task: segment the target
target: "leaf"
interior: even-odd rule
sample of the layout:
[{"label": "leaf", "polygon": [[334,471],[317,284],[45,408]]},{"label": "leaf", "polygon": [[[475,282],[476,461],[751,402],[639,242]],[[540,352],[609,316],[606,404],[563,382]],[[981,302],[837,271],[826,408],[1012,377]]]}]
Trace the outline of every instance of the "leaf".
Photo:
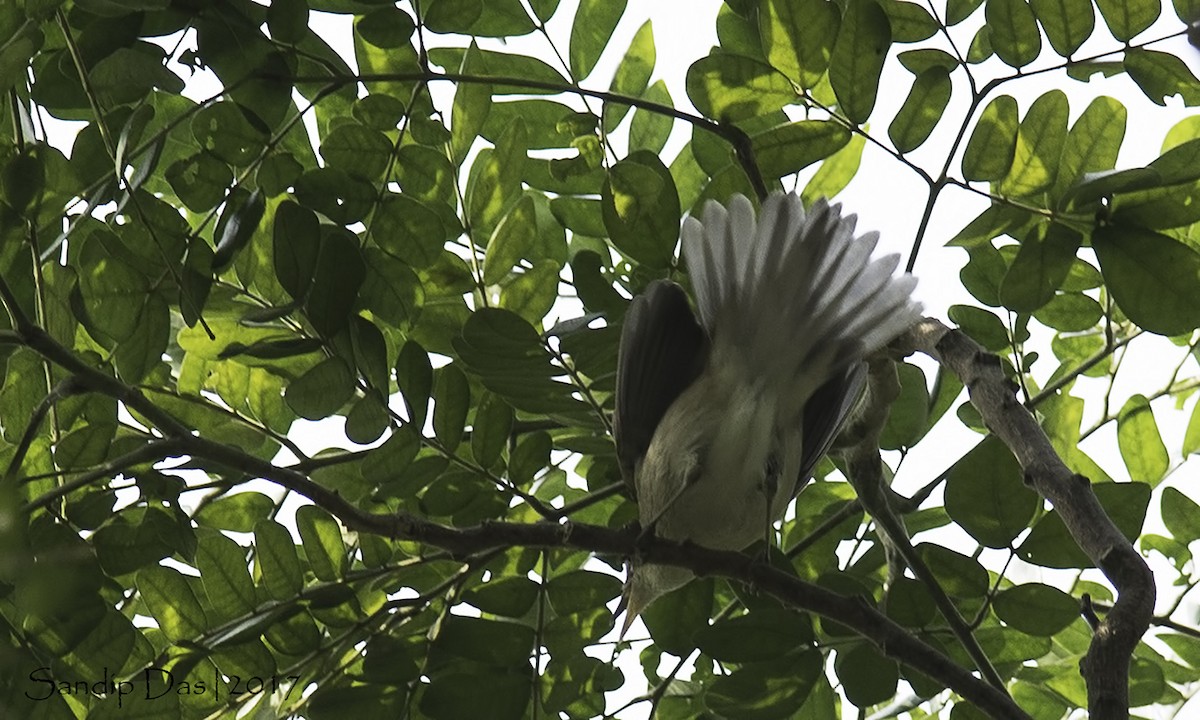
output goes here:
[{"label": "leaf", "polygon": [[953,465],[948,474],[945,491],[946,510],[950,517],[983,546],[995,548],[1005,548],[1026,529],[1041,503],[1039,496],[1024,485],[1022,469],[1006,446],[994,436],[988,436]]},{"label": "leaf", "polygon": [[1096,4],[1114,37],[1120,42],[1127,42],[1152,25],[1161,12],[1161,3],[1156,0],[1096,0]]},{"label": "leaf", "polygon": [[305,552],[305,557],[311,570],[318,580],[333,583],[344,578],[348,564],[347,552],[338,522],[329,512],[315,505],[304,505],[296,510],[296,524]]},{"label": "leaf", "polygon": [[1040,322],[1062,332],[1082,332],[1095,327],[1104,314],[1103,309],[1096,300],[1081,293],[1055,293],[1046,305],[1034,311],[1033,315]]},{"label": "leaf", "polygon": [[[639,97],[645,92],[654,69],[656,60],[656,55],[652,24],[648,19],[635,34],[624,56],[619,64],[610,87],[611,94]],[[602,120],[604,132],[612,132],[620,124],[630,107],[621,103],[605,103]]]},{"label": "leaf", "polygon": [[1095,24],[1095,11],[1091,0],[1031,0],[1032,9],[1055,51],[1064,58],[1070,58],[1092,34]]},{"label": "leaf", "polygon": [[[674,126],[674,118],[650,108],[640,107],[634,109],[630,127],[629,147],[631,151],[642,150],[658,153],[663,149]],[[643,95],[643,99],[660,104],[665,107],[673,107],[673,101],[664,81],[660,79],[650,86]]]},{"label": "leaf", "polygon": [[813,163],[830,156],[845,146],[852,136],[849,130],[832,121],[821,121],[805,120],[778,126],[751,138],[752,148],[760,170],[765,178],[782,177],[797,172]]},{"label": "leaf", "polygon": [[319,420],[330,416],[337,412],[354,395],[354,376],[342,358],[330,357],[315,366],[287,385],[285,396],[288,406],[299,416],[309,420]]},{"label": "leaf", "polygon": [[261,586],[265,588],[270,597],[278,601],[292,600],[300,591],[304,583],[303,571],[291,533],[281,524],[273,520],[261,520],[254,527],[255,539],[256,561],[262,581]]},{"label": "leaf", "polygon": [[1080,614],[1079,602],[1059,589],[1040,583],[1026,583],[1005,590],[998,594],[994,602],[994,609],[998,617],[1007,624],[1027,634],[1043,637],[1051,637],[1071,624]]},{"label": "leaf", "polygon": [[509,441],[513,423],[513,411],[501,398],[490,392],[481,397],[472,426],[471,439],[472,454],[481,467],[490,468],[499,460],[501,453]]},{"label": "leaf", "polygon": [[347,325],[366,273],[363,257],[356,238],[343,228],[332,228],[327,225],[328,231],[323,233],[317,264],[312,283],[305,302],[306,314],[315,329],[327,337],[332,337]]},{"label": "leaf", "polygon": [[[518,118],[499,139],[493,151],[483,151],[473,164],[467,185],[466,202],[468,218],[476,231],[487,234],[491,233],[511,202],[520,194],[522,176],[527,158],[528,144],[527,130],[523,121]],[[444,241],[444,235],[439,240],[439,244]]]},{"label": "leaf", "polygon": [[944,113],[951,96],[952,85],[947,71],[940,67],[933,67],[919,74],[904,102],[888,129],[889,136],[899,153],[911,152],[925,142]]},{"label": "leaf", "polygon": [[1131,48],[1124,53],[1124,68],[1128,74],[1151,101],[1161,106],[1166,106],[1166,98],[1179,94],[1187,106],[1200,104],[1200,82],[1183,61],[1174,55],[1167,53],[1136,48]]},{"label": "leaf", "polygon": [[794,717],[803,705],[820,677],[822,654],[812,650],[807,650],[790,657],[766,664],[741,667],[712,681],[705,689],[704,706],[720,717],[735,717],[741,720],[772,720]]},{"label": "leaf", "polygon": [[1036,59],[1041,49],[1041,37],[1033,11],[1026,0],[988,0],[985,6],[986,23],[990,30],[991,47],[999,58],[1010,66],[1016,68],[1024,67]]},{"label": "leaf", "polygon": [[435,380],[433,396],[434,405],[433,424],[434,433],[447,452],[453,452],[460,443],[465,431],[466,420],[471,401],[469,384],[464,373],[457,365],[451,364],[438,369],[435,373]]},{"label": "leaf", "polygon": [[722,54],[713,54],[695,61],[687,70],[686,85],[688,97],[699,112],[708,117],[725,121],[739,121],[773,112],[797,100],[796,92],[786,77],[768,65],[748,57]]},{"label": "leaf", "polygon": [[321,154],[328,165],[368,180],[374,180],[380,177],[389,165],[393,148],[392,144],[382,132],[354,123],[345,123],[335,128],[323,139],[320,149]]},{"label": "leaf", "polygon": [[470,74],[480,78],[518,78],[529,82],[517,85],[494,83],[492,87],[495,93],[528,95],[541,94],[555,94],[570,87],[570,82],[551,66],[538,58],[524,55],[477,49],[473,50],[454,46],[428,49],[429,60],[449,72],[458,72],[463,66],[463,58],[469,53],[478,52],[478,66],[472,60],[469,66]]},{"label": "leaf", "polygon": [[219,237],[215,247],[212,263],[213,271],[219,273],[230,265],[239,251],[245,247],[255,232],[265,212],[265,199],[260,191],[256,189],[243,200],[240,195],[227,201],[226,208],[218,222],[216,233]]},{"label": "leaf", "polygon": [[196,515],[196,520],[201,524],[215,529],[239,532],[251,532],[257,522],[268,517],[275,508],[275,502],[264,494],[252,491],[247,491],[224,496],[202,507]]},{"label": "leaf", "polygon": [[390,49],[399,48],[407,44],[415,29],[415,23],[411,15],[401,9],[393,7],[384,7],[361,16],[355,24],[355,31],[367,42],[379,48]]},{"label": "leaf", "polygon": [[822,162],[801,193],[802,201],[806,207],[810,206],[820,198],[832,198],[845,189],[858,171],[866,139],[862,135],[854,134],[846,145]]},{"label": "leaf", "polygon": [[867,707],[887,701],[895,695],[899,678],[899,669],[896,661],[883,655],[877,647],[865,642],[852,643],[848,648],[840,649],[834,663],[834,670],[849,701],[860,707]]},{"label": "leaf", "polygon": [[[1051,511],[1039,520],[1017,550],[1017,555],[1029,563],[1051,568],[1085,568],[1093,566],[1091,561],[1082,551],[1070,535],[1057,511]],[[1132,541],[1140,534],[1151,495],[1151,489],[1147,484],[1136,482],[1124,483],[1102,482],[1092,484],[1092,489],[1101,505],[1126,538]]]},{"label": "leaf", "polygon": [[1186,543],[1200,536],[1200,505],[1176,488],[1168,486],[1164,488],[1160,501],[1160,505],[1163,522],[1174,538]]},{"label": "leaf", "polygon": [[984,0],[948,0],[947,4],[946,21],[948,26],[956,25],[964,20],[972,14],[983,4]]},{"label": "leaf", "polygon": [[1200,295],[1196,291],[1200,278],[1200,255],[1193,248],[1165,235],[1134,227],[1105,225],[1094,231],[1092,241],[1107,287],[1121,310],[1134,322],[1148,331],[1164,335],[1176,335],[1189,332],[1200,325]]},{"label": "leaf", "polygon": [[758,14],[758,28],[762,46],[769,64],[804,89],[814,88],[821,79],[829,64],[833,41],[837,36],[840,19],[838,6],[827,0],[768,0],[762,4]]},{"label": "leaf", "polygon": [[829,72],[829,81],[842,112],[852,121],[860,124],[867,121],[875,104],[881,72],[891,41],[887,15],[874,0],[849,0],[832,50]]},{"label": "leaf", "polygon": [[919,4],[902,0],[884,0],[880,4],[888,16],[893,41],[901,43],[914,43],[929,39],[939,31],[939,24],[927,10]]},{"label": "leaf", "polygon": [[1066,278],[1083,239],[1078,232],[1064,225],[1049,223],[1026,235],[1004,278],[1000,291],[1000,299],[1003,305],[1016,312],[1033,312],[1049,302]]},{"label": "leaf", "polygon": [[247,567],[245,550],[230,538],[218,532],[210,530],[199,533],[195,564],[199,572],[207,598],[216,616],[209,619],[219,622],[225,622],[242,615],[251,614],[258,603],[254,584]]},{"label": "leaf", "polygon": [[1146,483],[1154,488],[1163,479],[1169,467],[1169,458],[1147,397],[1136,394],[1128,399],[1118,415],[1117,436],[1118,446],[1132,480]]},{"label": "leaf", "polygon": [[[492,104],[493,85],[484,83],[468,82],[457,84],[451,110],[451,154],[456,163],[461,163],[465,158],[475,139],[481,132],[488,118]],[[461,72],[472,75],[482,74],[487,61],[483,59],[483,53],[473,41],[465,50],[458,63],[446,67],[447,71]],[[431,52],[431,59],[437,61]]]},{"label": "leaf", "polygon": [[585,79],[589,75],[607,46],[627,6],[627,0],[581,0],[571,27],[568,57],[572,74],[577,81]]},{"label": "leaf", "polygon": [[275,271],[280,284],[294,299],[303,300],[312,282],[320,247],[320,233],[319,220],[312,211],[289,200],[283,202],[276,208],[273,231],[273,255]]},{"label": "leaf", "polygon": [[999,190],[1002,194],[1021,197],[1029,197],[1050,187],[1056,181],[1060,159],[1067,135],[1068,103],[1066,95],[1061,90],[1052,90],[1042,95],[1033,103],[1019,127],[1014,161],[1009,173],[1000,184]]},{"label": "leaf", "polygon": [[654,154],[644,151],[637,151],[610,168],[601,196],[603,220],[613,244],[622,252],[650,268],[665,268],[671,263],[678,238],[678,231],[681,212],[678,195],[669,171]]},{"label": "leaf", "polygon": [[1127,113],[1125,108],[1118,100],[1102,96],[1093,100],[1076,121],[1067,136],[1060,161],[1057,186],[1064,187],[1089,174],[1112,169],[1115,165],[1121,144],[1124,139]]}]

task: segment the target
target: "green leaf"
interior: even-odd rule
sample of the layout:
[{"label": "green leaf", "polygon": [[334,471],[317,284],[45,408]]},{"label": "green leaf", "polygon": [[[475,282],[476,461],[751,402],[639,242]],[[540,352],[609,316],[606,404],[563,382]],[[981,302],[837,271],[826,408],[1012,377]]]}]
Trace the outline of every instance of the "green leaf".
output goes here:
[{"label": "green leaf", "polygon": [[900,394],[891,404],[886,424],[881,435],[880,444],[881,448],[890,449],[913,447],[925,433],[929,426],[928,420],[930,405],[930,401],[925,374],[919,367],[905,362],[901,362],[896,365],[900,386]]},{"label": "green leaf", "polygon": [[433,428],[436,436],[448,452],[453,452],[459,445],[465,431],[466,419],[470,404],[470,389],[466,376],[458,366],[450,364],[435,371]]},{"label": "green leaf", "polygon": [[1034,311],[1033,315],[1040,322],[1062,332],[1082,332],[1095,327],[1105,313],[1097,301],[1081,293],[1067,293],[1056,293],[1047,304]]},{"label": "green leaf", "polygon": [[[960,65],[959,60],[943,50],[931,48],[924,48],[899,53],[898,58],[903,66],[915,75],[919,75],[923,72],[935,67],[940,67],[950,73]],[[903,2],[895,0],[896,4],[908,6],[919,7],[913,3]]]},{"label": "green leaf", "polygon": [[344,229],[327,226],[329,232],[323,232],[317,264],[305,304],[306,313],[315,330],[327,337],[332,337],[347,325],[366,273],[363,257],[356,238]]},{"label": "green leaf", "polygon": [[459,47],[444,47],[428,49],[430,61],[450,72],[458,72],[463,66],[463,58],[469,53],[478,52],[478,66],[472,60],[468,67],[470,74],[482,79],[493,78],[519,79],[529,82],[517,85],[493,83],[493,91],[498,94],[555,94],[570,87],[570,82],[546,62],[535,57],[488,50],[471,50]]},{"label": "green leaf", "polygon": [[983,4],[984,0],[948,0],[947,4],[946,21],[948,26],[956,25],[964,20],[972,14]]},{"label": "green leaf", "polygon": [[481,398],[472,427],[471,438],[472,454],[481,467],[488,468],[496,463],[509,440],[513,424],[513,411],[503,400],[493,393],[487,392]]},{"label": "green leaf", "polygon": [[571,27],[568,58],[571,71],[576,80],[582,80],[589,75],[607,46],[617,25],[625,11],[628,0],[581,0]]},{"label": "green leaf", "polygon": [[960,271],[959,276],[965,289],[983,304],[992,307],[1000,306],[999,290],[1008,267],[1000,254],[989,242],[969,247],[970,257],[967,264]]},{"label": "green leaf", "polygon": [[[629,147],[631,151],[642,150],[658,153],[663,149],[674,126],[674,119],[668,115],[648,108],[639,107],[634,109],[630,127]],[[673,107],[673,101],[664,81],[660,79],[650,86],[643,95],[643,99],[660,104],[665,107]]]},{"label": "green leaf", "polygon": [[1083,239],[1078,232],[1066,226],[1058,224],[1049,224],[1040,227],[1026,235],[1003,280],[1000,290],[1000,300],[1004,306],[1014,311],[1026,313],[1035,311],[1051,300],[1066,278]]},{"label": "green leaf", "polygon": [[1026,0],[988,0],[985,6],[985,15],[987,24],[990,29],[990,39],[992,48],[1002,61],[1014,68],[1021,68],[1036,59],[1041,49],[1041,37],[1033,11]]},{"label": "green leaf", "polygon": [[488,242],[484,263],[483,278],[485,283],[489,285],[497,284],[511,272],[521,259],[535,260],[533,249],[536,241],[537,225],[534,204],[531,197],[525,196],[515,203],[500,221]]},{"label": "green leaf", "polygon": [[1031,0],[1032,9],[1055,51],[1064,58],[1071,57],[1091,35],[1095,24],[1095,12],[1091,0]]},{"label": "green leaf", "polygon": [[415,29],[415,23],[412,17],[405,11],[395,7],[385,7],[373,11],[359,18],[355,25],[355,30],[365,41],[379,48],[389,49],[398,48],[407,45]]},{"label": "green leaf", "polygon": [[199,532],[196,554],[196,562],[210,606],[216,613],[216,617],[210,619],[223,622],[252,612],[258,603],[254,584],[248,569],[245,550],[230,538],[215,531]]},{"label": "green leaf", "polygon": [[887,701],[895,695],[899,678],[899,668],[896,661],[883,655],[877,647],[865,642],[859,642],[839,650],[834,663],[834,670],[849,701],[859,707],[868,707]]},{"label": "green leaf", "polygon": [[1169,467],[1169,458],[1147,397],[1135,394],[1126,401],[1118,416],[1117,436],[1118,446],[1132,480],[1147,483],[1153,488],[1163,479]]},{"label": "green leaf", "polygon": [[[1068,532],[1058,512],[1053,510],[1038,521],[1017,550],[1018,556],[1028,562],[1045,567],[1056,568],[1085,568],[1093,566],[1091,561],[1080,549]],[[1122,483],[1102,482],[1092,484],[1092,489],[1101,505],[1125,537],[1131,541],[1139,536],[1151,495],[1150,485],[1138,482]]]},{"label": "green leaf", "polygon": [[789,175],[833,154],[845,146],[852,136],[849,130],[832,121],[805,120],[778,126],[751,138],[752,148],[760,169],[765,178],[774,178]]},{"label": "green leaf", "polygon": [[758,14],[758,28],[763,50],[770,65],[807,90],[817,85],[829,65],[833,41],[837,36],[840,18],[837,5],[827,0],[768,0],[762,4]]},{"label": "green leaf", "polygon": [[318,420],[331,416],[350,400],[354,393],[354,376],[342,358],[330,357],[315,366],[287,385],[285,396],[288,406],[299,416],[309,420]]},{"label": "green leaf", "polygon": [[[610,87],[611,94],[639,97],[645,92],[654,69],[656,60],[656,55],[652,24],[648,19],[635,34],[624,56],[619,64]],[[605,132],[613,132],[629,110],[629,106],[619,103],[607,103],[604,108],[602,122]]]},{"label": "green leaf", "polygon": [[1066,95],[1061,90],[1051,90],[1041,96],[1033,103],[1019,127],[1014,160],[1011,170],[1000,184],[999,190],[1002,194],[1021,197],[1029,197],[1050,187],[1057,178],[1060,159],[1067,135],[1067,124],[1069,109]]},{"label": "green leaf", "polygon": [[812,636],[811,620],[798,613],[783,609],[764,608],[741,616],[719,620],[712,625],[702,629],[697,638],[697,645],[702,652],[718,661],[736,663],[771,661],[784,657],[796,648],[799,643]]},{"label": "green leaf", "polygon": [[763,664],[744,666],[714,680],[704,689],[704,706],[720,717],[735,717],[741,720],[778,720],[794,717],[804,704],[820,677],[822,656],[819,652],[808,650],[787,658]]},{"label": "green leaf", "polygon": [[714,54],[698,60],[689,67],[686,78],[687,93],[694,106],[706,117],[727,121],[739,121],[773,112],[797,100],[796,92],[786,77],[768,65],[748,57],[722,54]]},{"label": "green leaf", "polygon": [[1067,136],[1060,161],[1057,185],[1063,188],[1088,174],[1112,169],[1115,165],[1121,144],[1124,139],[1127,113],[1125,107],[1118,101],[1109,97],[1102,96],[1093,100],[1073,125]]},{"label": "green leaf", "polygon": [[[451,110],[451,154],[456,164],[464,160],[475,139],[481,132],[488,118],[492,104],[493,85],[484,83],[469,82],[457,84]],[[448,71],[461,72],[472,75],[483,74],[486,62],[483,53],[473,41],[454,65],[445,67]],[[431,59],[435,59],[431,53]]]},{"label": "green leaf", "polygon": [[219,238],[215,246],[212,264],[214,272],[221,272],[231,264],[239,251],[250,241],[263,217],[265,210],[265,199],[260,191],[256,189],[247,196],[232,197],[227,201],[225,210],[218,221],[215,233]]},{"label": "green leaf", "polygon": [[193,136],[200,147],[216,155],[220,160],[236,167],[246,166],[259,156],[268,139],[264,132],[248,121],[241,107],[233,102],[219,102],[208,106],[196,112],[191,121],[191,129]]},{"label": "green leaf", "polygon": [[1028,225],[1034,218],[1028,211],[1006,204],[992,204],[951,239],[946,246],[958,246],[970,249],[980,246],[1001,235],[1020,236],[1019,228]]},{"label": "green leaf", "polygon": [[374,180],[380,177],[389,165],[392,151],[392,144],[382,132],[354,123],[341,124],[327,135],[321,143],[320,152],[328,165],[368,180]]},{"label": "green leaf", "polygon": [[638,150],[612,167],[604,184],[601,198],[604,223],[614,245],[622,252],[651,268],[665,268],[671,263],[678,238],[678,231],[681,212],[678,195],[669,171],[654,154]]},{"label": "green leaf", "polygon": [[805,207],[811,206],[818,198],[832,198],[845,189],[858,171],[865,143],[865,137],[855,133],[846,145],[822,162],[810,180],[805,186],[801,194]]},{"label": "green leaf", "polygon": [[1167,53],[1136,48],[1131,48],[1124,53],[1124,68],[1128,74],[1151,101],[1162,106],[1166,106],[1166,99],[1177,94],[1181,96],[1185,104],[1189,106],[1200,104],[1200,82],[1183,61],[1177,56]]},{"label": "green leaf", "polygon": [[[1181,454],[1185,459],[1189,455],[1200,452],[1200,403],[1198,403],[1193,408],[1185,433],[1181,449]],[[1199,533],[1196,537],[1200,537]]]},{"label": "green leaf", "polygon": [[224,198],[226,189],[233,183],[233,173],[228,166],[209,153],[197,153],[191,156],[177,160],[168,167],[165,173],[165,178],[179,198],[188,209],[198,213],[208,211],[214,207]]},{"label": "green leaf", "polygon": [[303,300],[312,282],[320,247],[320,233],[319,220],[312,211],[289,200],[280,204],[275,211],[273,234],[273,251],[274,267],[280,284],[294,299]]},{"label": "green leaf", "polygon": [[1038,583],[1026,583],[1003,591],[996,596],[993,607],[998,617],[1007,624],[1027,634],[1042,637],[1052,637],[1080,616],[1080,604],[1069,595],[1054,587]]},{"label": "green leaf", "polygon": [[273,520],[261,520],[254,528],[255,537],[256,559],[262,583],[270,597],[278,601],[284,601],[292,599],[302,590],[304,580],[302,568],[291,533],[281,524]]},{"label": "green leaf", "polygon": [[1175,487],[1165,487],[1160,501],[1161,512],[1164,524],[1174,537],[1184,542],[1188,542],[1200,536],[1200,507],[1197,503]]},{"label": "green leaf", "polygon": [[164,635],[172,641],[192,641],[210,627],[203,607],[188,581],[178,570],[164,566],[153,566],[141,569],[137,574],[136,585],[142,601],[146,604]]},{"label": "green leaf", "polygon": [[239,532],[251,532],[257,522],[268,517],[275,508],[275,502],[264,494],[252,491],[245,491],[222,497],[202,507],[195,517],[198,523],[215,529]]},{"label": "green leaf", "polygon": [[1196,291],[1200,278],[1200,255],[1193,248],[1165,235],[1134,227],[1106,225],[1094,231],[1092,242],[1107,286],[1117,304],[1130,320],[1149,331],[1164,335],[1176,335],[1189,332],[1200,325],[1200,295]]},{"label": "green leaf", "polygon": [[1006,446],[994,436],[988,436],[957,462],[949,471],[945,489],[946,510],[952,519],[981,544],[987,547],[1006,548],[1027,527],[1041,503],[1039,496],[1024,485],[1022,469]]},{"label": "green leaf", "polygon": [[621,583],[617,578],[607,574],[583,570],[575,570],[553,577],[546,585],[547,596],[556,613],[560,615],[569,615],[603,606],[621,594]]},{"label": "green leaf", "polygon": [[929,39],[938,32],[940,26],[926,8],[919,4],[902,0],[883,0],[880,4],[888,16],[893,41],[901,43],[914,43]]},{"label": "green leaf", "polygon": [[528,142],[526,127],[523,121],[519,119],[512,124],[498,141],[494,150],[481,152],[472,167],[467,186],[466,202],[469,220],[477,232],[490,234],[503,215],[509,204],[521,193],[521,179],[527,158]]},{"label": "green leaf", "polygon": [[463,600],[484,612],[507,617],[521,617],[531,608],[539,593],[539,586],[527,578],[516,576],[496,578],[463,594]]},{"label": "green leaf", "polygon": [[304,505],[296,510],[296,523],[305,552],[305,557],[312,571],[319,581],[336,582],[344,578],[348,565],[347,553],[338,522],[329,512],[315,505]]},{"label": "green leaf", "polygon": [[933,543],[922,543],[916,547],[924,558],[935,578],[942,586],[946,593],[956,600],[982,598],[987,594],[989,587],[989,576],[987,570],[974,558]]},{"label": "green leaf", "polygon": [[1096,0],[1096,4],[1114,37],[1120,42],[1127,42],[1152,25],[1160,14],[1162,5],[1158,0]]},{"label": "green leaf", "polygon": [[829,72],[829,81],[843,113],[852,121],[860,124],[867,121],[875,104],[881,72],[891,41],[888,16],[874,0],[849,0],[832,50]]},{"label": "green leaf", "polygon": [[942,67],[932,67],[918,76],[898,113],[889,126],[888,131],[889,137],[900,154],[910,152],[925,142],[942,116],[951,96],[952,86],[948,72]]}]

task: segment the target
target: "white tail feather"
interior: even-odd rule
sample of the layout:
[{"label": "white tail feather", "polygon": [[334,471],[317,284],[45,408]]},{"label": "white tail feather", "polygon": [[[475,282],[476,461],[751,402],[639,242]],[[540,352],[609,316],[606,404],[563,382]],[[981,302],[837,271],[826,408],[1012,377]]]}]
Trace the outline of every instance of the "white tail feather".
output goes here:
[{"label": "white tail feather", "polygon": [[916,281],[910,275],[893,276],[900,259],[894,254],[871,260],[879,235],[873,232],[854,238],[855,216],[840,217],[840,207],[819,201],[806,211],[795,194],[772,193],[764,202],[756,218],[751,201],[737,194],[725,206],[709,201],[702,210],[700,221],[692,216],[683,222],[683,247],[703,326],[712,338],[714,356],[734,357],[768,386],[789,388],[785,406],[799,412],[809,396],[824,382],[892,339],[919,318],[920,307],[909,298]]}]

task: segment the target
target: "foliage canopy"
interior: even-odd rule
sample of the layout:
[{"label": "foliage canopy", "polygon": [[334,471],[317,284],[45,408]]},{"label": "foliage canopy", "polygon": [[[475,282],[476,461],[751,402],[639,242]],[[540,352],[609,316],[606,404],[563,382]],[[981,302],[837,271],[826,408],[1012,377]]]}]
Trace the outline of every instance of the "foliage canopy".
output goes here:
[{"label": "foliage canopy", "polygon": [[[980,432],[973,449],[946,448],[947,469],[899,508],[910,534],[953,526],[961,544],[931,534],[914,549],[921,570],[890,583],[878,533],[833,462],[825,461],[782,529],[783,574],[874,608],[923,644],[920,655],[851,630],[851,619],[765,584],[766,593],[717,577],[702,578],[652,606],[638,659],[652,693],[623,707],[612,691],[642,687],[614,664],[610,633],[621,557],[637,509],[622,485],[609,434],[617,339],[628,297],[656,277],[682,277],[675,250],[680,217],[706,199],[797,186],[806,199],[836,195],[854,180],[867,144],[885,154],[884,171],[918,179],[928,191],[909,265],[950,192],[987,197],[986,208],[949,241],[969,256],[958,277],[972,303],[937,309],[1001,361],[1056,452],[1153,566],[1171,602],[1129,664],[1129,704],[1181,707],[1198,688],[1200,633],[1181,609],[1198,581],[1189,543],[1200,537],[1200,505],[1167,478],[1200,446],[1200,409],[1168,447],[1155,416],[1194,395],[1200,304],[1200,122],[1189,116],[1168,133],[1159,157],[1143,167],[1117,167],[1129,116],[1122,100],[1099,95],[1080,111],[1056,88],[1027,103],[1016,89],[1040,75],[1095,84],[1126,76],[1155,104],[1200,102],[1182,39],[1197,2],[1146,0],[949,0],[944,6],[895,0],[726,0],[715,21],[720,45],[688,66],[684,88],[693,113],[658,75],[654,26],[642,23],[625,48],[608,47],[618,27],[635,21],[624,0],[426,0],[396,4],[388,0],[17,0],[0,9],[0,298],[0,547],[1,709],[10,717],[227,717],[255,705],[254,717],[584,718],[657,709],[659,717],[838,718],[840,698],[868,709],[911,695],[912,718],[954,703],[953,718],[980,717],[974,686],[931,673],[931,657],[968,672],[981,651],[1011,698],[1008,717],[1058,718],[1090,702],[1079,665],[1115,596],[1064,512],[1035,493],[1012,447],[991,434],[954,373],[905,362],[881,442],[893,466],[940,421]],[[1134,392],[1115,392],[1124,354],[1148,341],[1176,358],[1168,377],[1133,379]],[[313,30],[323,13],[354,16],[345,59]],[[1079,444],[1112,426],[1125,468],[1103,468]],[[343,433],[307,454],[288,433],[300,418]],[[184,93],[193,74],[219,81],[219,91],[199,101]],[[540,36],[545,54],[523,55],[496,39]],[[70,148],[55,143],[51,119],[78,121]],[[690,680],[661,673],[665,656],[692,660]],[[880,87],[906,87],[899,110],[879,110]],[[1009,572],[1011,562],[1045,570],[1046,583]],[[1143,529],[1153,507],[1167,534]],[[956,282],[934,267],[922,282]]]}]

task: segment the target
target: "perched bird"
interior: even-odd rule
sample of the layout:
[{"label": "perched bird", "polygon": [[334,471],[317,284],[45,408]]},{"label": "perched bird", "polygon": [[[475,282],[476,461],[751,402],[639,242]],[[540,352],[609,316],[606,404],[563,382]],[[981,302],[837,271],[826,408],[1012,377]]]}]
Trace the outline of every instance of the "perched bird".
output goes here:
[{"label": "perched bird", "polygon": [[[709,200],[699,218],[687,217],[682,226],[682,251],[695,297],[698,319],[679,284],[655,280],[632,302],[625,319],[620,345],[613,431],[622,472],[635,488],[642,528],[670,541],[687,541],[712,549],[741,550],[764,537],[808,478],[860,397],[865,379],[865,358],[918,320],[920,307],[909,298],[916,282],[911,275],[894,276],[898,255],[871,260],[878,233],[854,237],[855,216],[841,217],[840,206],[818,201],[807,212],[795,194],[773,193],[757,215],[750,199],[736,194],[726,206]],[[627,613],[622,633],[654,599],[687,583],[694,575],[684,568],[641,562],[632,560],[623,600]]]}]

